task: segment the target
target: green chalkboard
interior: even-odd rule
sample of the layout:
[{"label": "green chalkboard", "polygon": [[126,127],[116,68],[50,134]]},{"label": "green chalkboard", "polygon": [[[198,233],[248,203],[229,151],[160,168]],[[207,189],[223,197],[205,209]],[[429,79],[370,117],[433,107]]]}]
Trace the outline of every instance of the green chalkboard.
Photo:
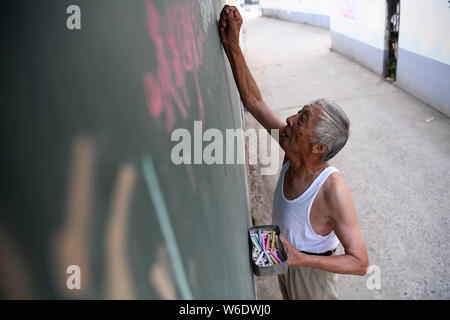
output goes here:
[{"label": "green chalkboard", "polygon": [[[171,133],[178,128],[194,129],[194,121],[202,121],[203,129],[216,128],[222,131],[242,127],[241,106],[218,36],[217,18],[222,6],[222,1],[170,1],[144,0],[46,1],[2,1],[0,6],[2,43],[1,125],[0,252],[0,295],[5,298],[26,297],[45,298],[252,299],[255,295],[248,254],[248,200],[244,165],[173,164],[170,153],[176,142],[171,141]],[[69,286],[77,283],[76,274],[81,274],[81,290]],[[67,267],[79,266],[79,273]]]}]

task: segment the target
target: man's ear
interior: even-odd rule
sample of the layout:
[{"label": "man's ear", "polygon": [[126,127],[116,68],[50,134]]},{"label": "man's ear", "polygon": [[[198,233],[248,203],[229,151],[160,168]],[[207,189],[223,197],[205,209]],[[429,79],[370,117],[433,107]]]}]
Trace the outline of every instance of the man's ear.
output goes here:
[{"label": "man's ear", "polygon": [[312,149],[312,153],[318,154],[322,154],[326,152],[327,152],[328,149],[327,146],[321,143],[317,143],[313,145]]}]

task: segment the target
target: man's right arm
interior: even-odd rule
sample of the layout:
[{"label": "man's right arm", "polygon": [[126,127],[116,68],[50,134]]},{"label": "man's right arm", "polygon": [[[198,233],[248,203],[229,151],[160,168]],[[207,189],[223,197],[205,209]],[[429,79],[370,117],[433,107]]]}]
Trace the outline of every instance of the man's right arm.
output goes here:
[{"label": "man's right arm", "polygon": [[219,23],[220,33],[221,40],[230,64],[237,87],[243,104],[261,125],[267,130],[284,128],[286,124],[274,114],[274,113],[267,105],[262,98],[260,91],[248,67],[239,45],[239,30],[236,21],[242,20],[236,7],[225,6],[222,11]]}]

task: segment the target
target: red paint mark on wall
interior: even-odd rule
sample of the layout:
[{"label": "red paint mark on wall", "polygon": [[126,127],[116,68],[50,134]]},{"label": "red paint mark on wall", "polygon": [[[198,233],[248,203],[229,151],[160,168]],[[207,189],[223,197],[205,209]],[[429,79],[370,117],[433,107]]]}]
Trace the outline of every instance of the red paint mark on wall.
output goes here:
[{"label": "red paint mark on wall", "polygon": [[165,2],[165,11],[163,16],[155,7],[152,0],[147,0],[146,4],[147,16],[147,26],[149,34],[155,45],[156,51],[157,67],[156,74],[145,73],[143,77],[143,84],[145,96],[149,112],[152,117],[160,117],[164,111],[167,131],[173,129],[175,118],[174,105],[184,119],[188,117],[187,107],[191,105],[186,83],[186,77],[189,72],[193,74],[199,110],[200,120],[204,120],[203,102],[198,77],[198,68],[202,62],[203,50],[203,44],[205,40],[205,34],[201,26],[197,21],[196,16],[197,9],[195,4],[188,1],[184,3]]}]

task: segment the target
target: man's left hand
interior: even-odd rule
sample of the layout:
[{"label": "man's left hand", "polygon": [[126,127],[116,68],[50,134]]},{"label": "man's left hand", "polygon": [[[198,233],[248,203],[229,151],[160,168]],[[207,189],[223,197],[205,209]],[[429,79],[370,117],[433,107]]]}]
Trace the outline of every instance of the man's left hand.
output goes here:
[{"label": "man's left hand", "polygon": [[307,255],[301,252],[291,245],[284,237],[280,235],[280,239],[283,245],[288,257],[288,266],[304,266],[308,257]]}]

